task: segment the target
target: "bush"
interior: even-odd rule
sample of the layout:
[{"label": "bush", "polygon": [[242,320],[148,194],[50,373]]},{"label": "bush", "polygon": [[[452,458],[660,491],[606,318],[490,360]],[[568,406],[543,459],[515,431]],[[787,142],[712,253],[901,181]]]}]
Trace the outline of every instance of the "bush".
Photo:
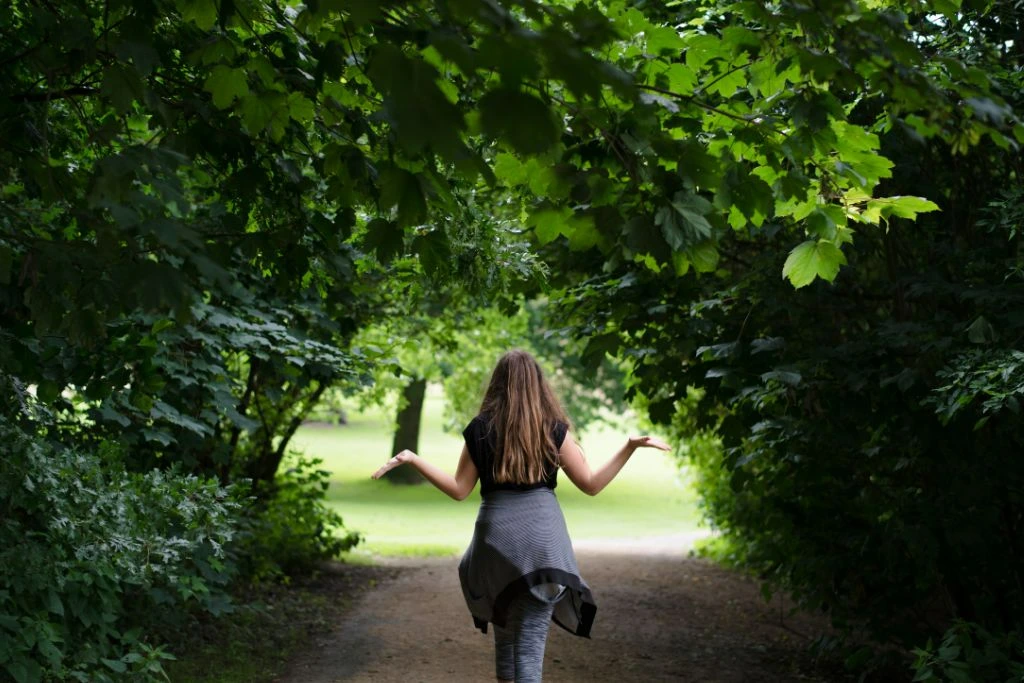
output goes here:
[{"label": "bush", "polygon": [[47,680],[109,681],[133,675],[142,680],[163,678],[161,662],[171,655],[146,637],[146,629],[154,624],[154,614],[168,619],[194,608],[217,614],[230,607],[225,589],[235,570],[225,560],[224,546],[232,537],[232,521],[239,507],[229,490],[209,481],[173,472],[130,473],[125,470],[118,452],[108,445],[92,453],[58,446],[0,424],[0,439],[8,448],[0,463],[0,672],[20,683]]},{"label": "bush", "polygon": [[1024,680],[1024,635],[1016,631],[996,636],[977,624],[961,621],[952,626],[945,634],[939,647],[935,649],[930,641],[926,647],[915,650],[916,660],[914,664],[915,676],[913,681],[945,683],[1018,683]]},{"label": "bush", "polygon": [[[362,539],[357,532],[344,532],[342,517],[325,503],[325,495],[329,485],[330,472],[318,468],[322,460],[293,455],[293,465],[279,474],[271,484],[262,484],[258,487],[256,500],[243,517],[240,532],[231,550],[238,560],[245,575],[257,581],[282,578],[293,574],[311,571],[322,561],[333,558],[356,545]],[[336,530],[343,531],[343,535],[335,535]]]}]

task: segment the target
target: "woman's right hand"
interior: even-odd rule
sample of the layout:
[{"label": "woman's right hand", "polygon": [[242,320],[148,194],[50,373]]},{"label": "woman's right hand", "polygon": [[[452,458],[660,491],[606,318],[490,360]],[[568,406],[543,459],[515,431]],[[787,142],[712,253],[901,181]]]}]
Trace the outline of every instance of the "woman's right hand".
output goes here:
[{"label": "woman's right hand", "polygon": [[629,446],[633,449],[642,448],[654,448],[665,451],[671,451],[671,445],[655,437],[647,436],[630,436],[628,442]]}]

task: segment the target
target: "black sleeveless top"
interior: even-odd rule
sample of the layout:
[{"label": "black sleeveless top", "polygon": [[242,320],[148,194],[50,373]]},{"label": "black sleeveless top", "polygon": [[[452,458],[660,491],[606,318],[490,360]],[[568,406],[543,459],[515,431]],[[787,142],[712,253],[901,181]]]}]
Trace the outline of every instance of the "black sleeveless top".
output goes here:
[{"label": "black sleeveless top", "polygon": [[[495,490],[528,490],[545,487],[553,489],[557,486],[557,466],[551,463],[546,464],[545,478],[541,481],[526,484],[508,483],[498,483],[494,481],[494,461],[497,449],[497,433],[488,428],[488,422],[485,416],[477,415],[462,432],[471,458],[477,469],[481,485],[481,496]],[[556,448],[560,449],[568,430],[568,425],[557,421],[552,430],[552,437]]]}]

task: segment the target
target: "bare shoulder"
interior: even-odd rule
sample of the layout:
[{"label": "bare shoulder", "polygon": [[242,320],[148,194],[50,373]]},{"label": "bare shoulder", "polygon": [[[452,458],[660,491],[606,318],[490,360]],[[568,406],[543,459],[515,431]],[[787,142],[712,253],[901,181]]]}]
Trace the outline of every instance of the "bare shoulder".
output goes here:
[{"label": "bare shoulder", "polygon": [[577,462],[583,457],[582,451],[571,433],[567,432],[559,450],[559,463],[563,468],[570,467]]}]

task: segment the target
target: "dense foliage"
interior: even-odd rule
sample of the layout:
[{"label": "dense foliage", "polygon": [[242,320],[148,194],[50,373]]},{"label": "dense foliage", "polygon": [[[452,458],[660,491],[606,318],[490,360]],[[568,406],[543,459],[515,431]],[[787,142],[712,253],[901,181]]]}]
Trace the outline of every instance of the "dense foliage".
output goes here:
[{"label": "dense foliage", "polygon": [[[692,461],[700,469],[706,513],[731,541],[732,559],[749,565],[772,587],[792,591],[805,605],[822,608],[847,632],[908,648],[942,640],[943,646],[920,650],[918,680],[1007,681],[1019,674],[1024,655],[1020,645],[1024,599],[1020,540],[1024,531],[1024,473],[1019,456],[1024,439],[1020,421],[1022,310],[1020,235],[1022,157],[1012,141],[970,147],[947,135],[932,139],[916,114],[890,112],[894,93],[880,92],[873,101],[851,96],[845,106],[849,117],[876,131],[893,173],[880,187],[895,196],[920,195],[934,199],[940,211],[911,223],[897,210],[872,229],[854,202],[837,215],[848,228],[860,224],[833,284],[804,282],[792,265],[799,246],[787,256],[788,217],[780,210],[755,229],[721,236],[711,277],[694,278],[625,265],[572,290],[579,329],[605,332],[592,340],[633,360],[632,380],[652,418],[691,438]],[[916,41],[938,59],[922,73],[945,87],[952,59],[983,72],[990,87],[1015,106],[1021,105],[1020,46],[1003,41],[1020,20],[1010,3],[967,8],[945,20],[934,16],[916,18]],[[871,655],[867,649],[849,653],[850,665],[863,665]],[[795,291],[779,278],[777,264],[784,261]]]},{"label": "dense foliage", "polygon": [[[154,486],[153,517],[92,520],[100,537],[149,538],[186,545],[170,584],[137,583],[148,599],[216,577],[281,575],[353,543],[319,502],[325,477],[311,465],[279,474],[295,430],[328,391],[355,391],[387,365],[411,375],[427,366],[387,345],[354,344],[361,329],[406,336],[454,300],[470,327],[482,303],[508,311],[523,293],[559,301],[561,312],[540,322],[527,314],[525,341],[540,352],[565,355],[565,376],[582,379],[610,353],[632,366],[632,390],[654,419],[698,439],[691,450],[704,470],[708,513],[765,579],[829,610],[837,623],[919,651],[921,675],[979,665],[966,647],[931,652],[926,641],[952,627],[943,642],[983,641],[1019,661],[1021,535],[1020,404],[1020,142],[1020,17],[1010,0],[622,3],[456,0],[280,3],[268,0],[13,0],[0,13],[0,426],[7,435],[1,497],[7,534],[54,524],[18,468],[50,470],[57,490],[95,477],[99,499],[130,510]],[[4,565],[0,627],[21,632],[27,618],[51,635],[23,639],[0,663],[18,681],[159,666],[159,650],[131,630],[130,604],[105,592],[131,581],[114,555],[97,562],[96,601],[111,627],[80,633],[77,613],[53,611],[83,541],[52,531],[36,536],[38,557],[54,560],[43,584],[23,585],[21,565]],[[235,536],[222,567],[204,566],[210,555],[180,512],[193,495],[222,500],[233,490],[239,498],[215,522],[217,544]],[[474,339],[452,324],[433,336],[453,355],[504,343],[508,334]],[[477,357],[448,379],[465,394],[481,372]],[[182,593],[157,611],[179,616],[194,597]],[[621,383],[615,371],[600,376],[606,397]]]},{"label": "dense foliage", "polygon": [[232,539],[239,502],[215,483],[176,471],[135,474],[124,470],[122,451],[79,452],[5,428],[0,429],[6,452],[0,463],[0,550],[0,665],[14,681],[52,680],[111,681],[133,674],[155,678],[168,654],[145,635],[162,621],[182,620],[190,609],[199,608],[217,615],[231,606],[226,590],[232,577],[226,549]]},{"label": "dense foliage", "polygon": [[508,349],[520,348],[532,353],[538,360],[577,430],[584,430],[595,422],[606,421],[625,410],[625,379],[622,367],[606,358],[595,365],[584,362],[585,342],[570,336],[567,331],[556,326],[550,302],[541,300],[526,301],[513,316],[494,309],[482,309],[474,324],[457,332],[453,341],[454,345],[448,358],[450,366],[443,383],[448,401],[448,428],[460,432],[479,411],[481,400],[497,358]]}]

